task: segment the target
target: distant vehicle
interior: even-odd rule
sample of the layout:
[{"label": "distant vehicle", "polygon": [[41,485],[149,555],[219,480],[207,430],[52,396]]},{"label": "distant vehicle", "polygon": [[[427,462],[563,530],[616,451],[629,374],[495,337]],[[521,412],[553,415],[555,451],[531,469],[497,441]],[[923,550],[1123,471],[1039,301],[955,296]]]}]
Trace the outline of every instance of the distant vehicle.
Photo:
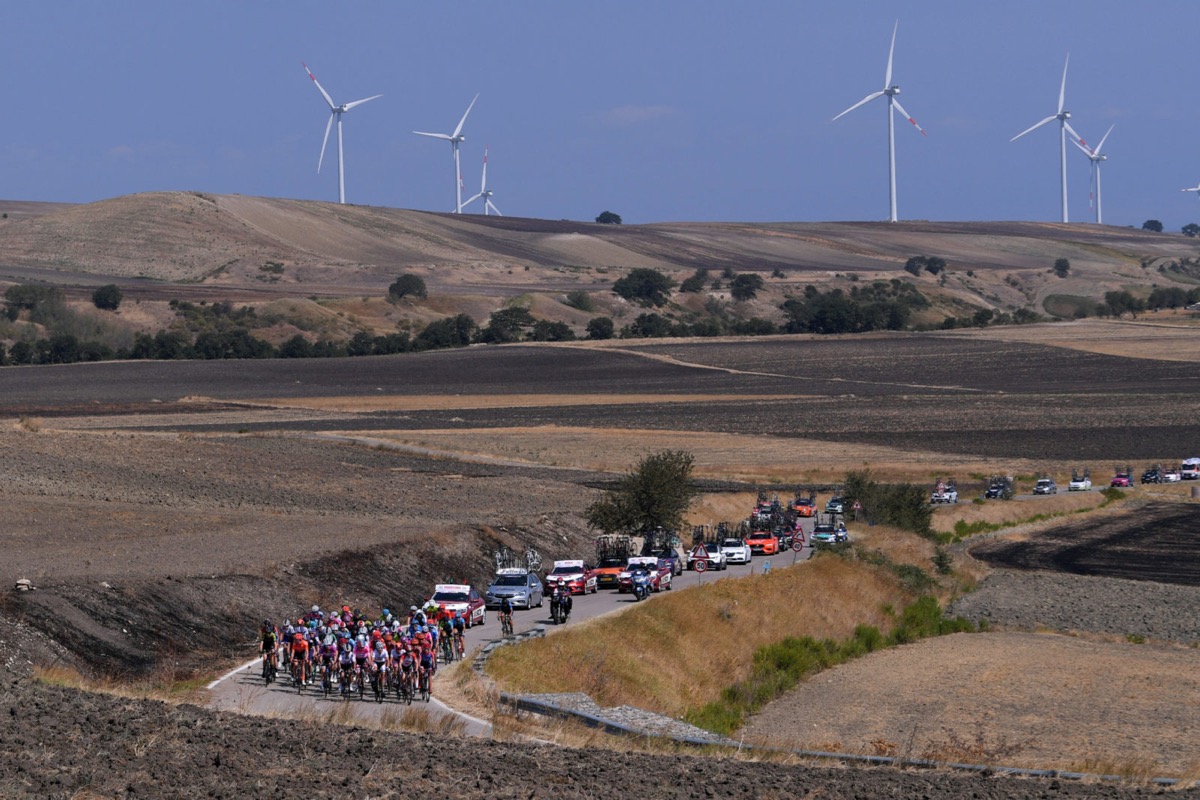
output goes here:
[{"label": "distant vehicle", "polygon": [[[707,542],[697,546],[699,550],[695,548],[689,554],[687,561],[687,570],[694,570],[697,561],[707,561],[706,569],[715,570],[723,570],[728,568],[727,558],[721,550],[720,544],[715,542]],[[699,555],[702,549],[704,555]]]},{"label": "distant vehicle", "polygon": [[1036,495],[1046,495],[1057,494],[1057,486],[1053,479],[1048,477],[1038,479],[1032,491]]},{"label": "distant vehicle", "polygon": [[1183,461],[1180,472],[1182,480],[1196,480],[1200,479],[1200,458],[1188,458]]},{"label": "distant vehicle", "polygon": [[989,486],[985,493],[985,499],[994,499],[1011,500],[1013,496],[1012,480],[1005,476],[995,476],[989,481]]},{"label": "distant vehicle", "polygon": [[814,530],[811,539],[813,546],[834,544],[848,541],[848,533],[846,529],[843,525],[836,525],[832,523],[818,523],[814,526]]},{"label": "distant vehicle", "polygon": [[468,627],[478,624],[484,624],[486,620],[484,599],[478,592],[469,585],[461,584],[437,584],[430,600],[430,604],[435,604],[442,610],[452,613],[461,612]]},{"label": "distant vehicle", "polygon": [[1162,481],[1165,483],[1171,483],[1180,482],[1182,479],[1182,473],[1179,468],[1169,467],[1162,470]]},{"label": "distant vehicle", "polygon": [[797,496],[792,503],[792,508],[798,517],[812,517],[816,515],[817,509],[815,499],[815,495],[810,495],[806,497]]},{"label": "distant vehicle", "polygon": [[1143,484],[1151,483],[1156,484],[1162,483],[1163,479],[1161,469],[1157,466],[1148,468],[1141,476],[1140,481]]},{"label": "distant vehicle", "polygon": [[1125,473],[1117,473],[1110,482],[1110,487],[1126,488],[1134,485],[1132,477]]},{"label": "distant vehicle", "polygon": [[1082,475],[1074,472],[1071,480],[1068,485],[1068,491],[1090,491],[1092,487],[1090,476],[1086,470]]},{"label": "distant vehicle", "polygon": [[826,504],[825,509],[825,513],[830,514],[845,514],[846,508],[846,503],[844,498],[840,496],[834,496]]},{"label": "distant vehicle", "polygon": [[560,579],[564,581],[572,594],[584,594],[596,592],[598,588],[597,579],[591,566],[582,560],[554,561],[552,570],[547,575],[545,581],[545,589],[548,593],[554,584]]},{"label": "distant vehicle", "polygon": [[754,555],[773,555],[779,552],[780,545],[778,536],[774,533],[770,531],[752,531],[747,536],[746,541]]},{"label": "distant vehicle", "polygon": [[750,546],[743,540],[739,538],[727,538],[721,541],[721,551],[726,557],[728,564],[745,564],[750,562],[752,558],[752,552]]},{"label": "distant vehicle", "polygon": [[497,571],[495,578],[484,594],[486,608],[492,609],[499,608],[503,598],[507,597],[513,606],[527,609],[543,606],[544,596],[542,584],[536,573],[520,568],[506,568]]},{"label": "distant vehicle", "polygon": [[644,570],[648,571],[650,578],[649,586],[652,593],[671,589],[673,575],[671,566],[663,559],[657,559],[652,556],[639,556],[630,558],[628,568],[619,575],[618,593],[628,593],[632,591],[634,573]]},{"label": "distant vehicle", "polygon": [[931,493],[931,503],[936,504],[956,504],[958,501],[958,493],[955,480],[944,481],[939,479]]}]

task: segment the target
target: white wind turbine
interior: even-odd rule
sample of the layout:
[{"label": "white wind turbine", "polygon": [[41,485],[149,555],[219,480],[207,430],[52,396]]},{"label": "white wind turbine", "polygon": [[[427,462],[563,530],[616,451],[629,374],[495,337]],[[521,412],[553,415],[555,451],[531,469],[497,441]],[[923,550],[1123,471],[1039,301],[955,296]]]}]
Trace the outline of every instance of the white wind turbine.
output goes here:
[{"label": "white wind turbine", "polygon": [[486,146],[483,160],[482,179],[480,192],[462,203],[462,208],[465,208],[477,199],[484,199],[484,216],[488,215],[489,209],[493,211],[499,216],[503,216],[496,206],[492,203],[491,198],[494,193],[487,188],[487,167],[488,149]]},{"label": "white wind turbine", "polygon": [[1065,84],[1069,62],[1069,53],[1064,68],[1056,114],[1048,117],[1037,123],[1016,136],[1010,141],[1014,141],[1036,129],[1055,120],[1060,121],[1060,153],[1061,175],[1061,216],[1063,224],[1068,222],[1067,185],[1066,168],[1066,136],[1067,132],[1080,143],[1086,145],[1081,136],[1071,127],[1067,121],[1071,116],[1069,111],[1064,111],[1065,93]]},{"label": "white wind turbine", "polygon": [[479,94],[476,94],[455,129],[453,134],[434,133],[415,131],[414,134],[446,140],[451,143],[455,170],[456,204],[455,208],[456,212],[461,214],[463,205],[462,198],[462,184],[459,157],[459,144],[467,138],[461,133],[466,119],[478,98]]},{"label": "white wind turbine", "polygon": [[302,63],[305,70],[329,106],[331,115],[327,123],[318,165],[318,174],[320,171],[331,128],[336,117],[337,125],[338,152],[339,186],[339,203],[345,204],[343,143],[342,132],[342,115],[355,107],[382,96],[382,94],[340,105],[335,104],[330,96],[324,89],[310,70]]},{"label": "white wind turbine", "polygon": [[894,27],[885,75],[884,89],[868,95],[862,100],[834,117],[835,120],[875,99],[882,97],[887,97],[888,140],[889,150],[889,221],[897,222],[896,180],[893,109],[897,110],[923,135],[928,135],[899,103],[896,97],[900,92],[900,86],[891,84],[894,48],[898,24],[898,20]]},{"label": "white wind turbine", "polygon": [[1102,214],[1100,168],[1101,162],[1106,161],[1108,156],[1101,151],[1105,142],[1115,125],[1111,125],[1094,149],[1088,147],[1080,141],[1072,140],[1075,145],[1088,157],[1091,163],[1092,173],[1091,188],[1092,196],[1095,206],[1095,224],[1102,224]]}]

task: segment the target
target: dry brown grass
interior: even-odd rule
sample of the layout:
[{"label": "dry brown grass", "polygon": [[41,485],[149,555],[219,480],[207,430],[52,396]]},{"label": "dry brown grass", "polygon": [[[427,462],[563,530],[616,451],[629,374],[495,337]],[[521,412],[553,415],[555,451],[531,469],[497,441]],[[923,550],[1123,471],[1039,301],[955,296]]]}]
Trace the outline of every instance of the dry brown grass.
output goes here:
[{"label": "dry brown grass", "polygon": [[165,667],[154,674],[134,681],[126,681],[110,677],[100,678],[90,677],[71,667],[60,665],[34,666],[33,676],[36,681],[49,685],[65,687],[130,699],[152,699],[175,704],[203,702],[204,688],[209,679],[201,677],[180,679]]},{"label": "dry brown grass", "polygon": [[968,524],[979,522],[1000,525],[1013,525],[1037,515],[1057,515],[1073,513],[1098,507],[1106,498],[1098,492],[1077,492],[1042,497],[1029,501],[988,501],[982,504],[966,502],[935,508],[932,523],[933,529],[938,532],[953,532],[958,521]]},{"label": "dry brown grass", "polygon": [[905,599],[894,580],[878,569],[834,557],[822,557],[801,568],[772,571],[735,581],[718,581],[657,597],[617,615],[597,619],[545,639],[497,651],[489,661],[488,671],[502,689],[512,692],[586,692],[602,705],[631,704],[675,716],[717,698],[722,689],[750,675],[752,653],[760,646],[791,636],[849,638],[857,624],[870,624],[887,631],[891,623],[884,606],[900,607]]},{"label": "dry brown grass", "polygon": [[510,408],[622,405],[631,404],[648,404],[741,402],[751,400],[772,401],[805,399],[805,395],[669,394],[488,394],[484,395],[402,395],[290,398],[245,401],[245,405],[358,413],[382,411],[457,410]]},{"label": "dry brown grass", "polygon": [[1169,361],[1200,361],[1200,339],[1196,335],[1198,322],[1194,315],[1163,312],[1136,321],[1116,320],[1081,320],[1073,322],[1042,325],[992,327],[953,334],[997,341],[1024,342],[1116,356]]}]

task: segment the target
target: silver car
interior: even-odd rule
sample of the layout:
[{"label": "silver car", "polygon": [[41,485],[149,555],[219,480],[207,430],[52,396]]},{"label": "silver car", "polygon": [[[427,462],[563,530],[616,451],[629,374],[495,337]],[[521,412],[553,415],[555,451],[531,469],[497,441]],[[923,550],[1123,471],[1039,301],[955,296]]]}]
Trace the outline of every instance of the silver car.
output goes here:
[{"label": "silver car", "polygon": [[507,597],[514,608],[530,608],[542,606],[544,601],[543,586],[537,574],[523,569],[499,569],[492,583],[488,586],[484,596],[486,607],[490,609],[498,609],[502,599]]}]

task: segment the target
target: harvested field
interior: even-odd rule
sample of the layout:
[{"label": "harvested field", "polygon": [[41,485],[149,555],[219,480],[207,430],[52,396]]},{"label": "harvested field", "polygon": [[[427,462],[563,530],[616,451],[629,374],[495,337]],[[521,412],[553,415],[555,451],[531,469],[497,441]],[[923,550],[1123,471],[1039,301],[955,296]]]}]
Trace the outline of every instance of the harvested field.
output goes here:
[{"label": "harvested field", "polygon": [[993,567],[1121,578],[1200,587],[1200,537],[1195,533],[1200,526],[1200,504],[1151,503],[1129,514],[1091,518],[1057,526],[1018,541],[999,538],[984,541],[969,548],[971,555]]},{"label": "harvested field", "polygon": [[875,754],[902,754],[936,759],[1107,772],[1138,777],[1195,774],[1200,765],[1194,744],[1200,734],[1200,649],[1165,646],[1096,643],[1047,633],[954,634],[882,651],[822,673],[759,713],[746,728],[747,740],[782,742],[794,747]]}]

